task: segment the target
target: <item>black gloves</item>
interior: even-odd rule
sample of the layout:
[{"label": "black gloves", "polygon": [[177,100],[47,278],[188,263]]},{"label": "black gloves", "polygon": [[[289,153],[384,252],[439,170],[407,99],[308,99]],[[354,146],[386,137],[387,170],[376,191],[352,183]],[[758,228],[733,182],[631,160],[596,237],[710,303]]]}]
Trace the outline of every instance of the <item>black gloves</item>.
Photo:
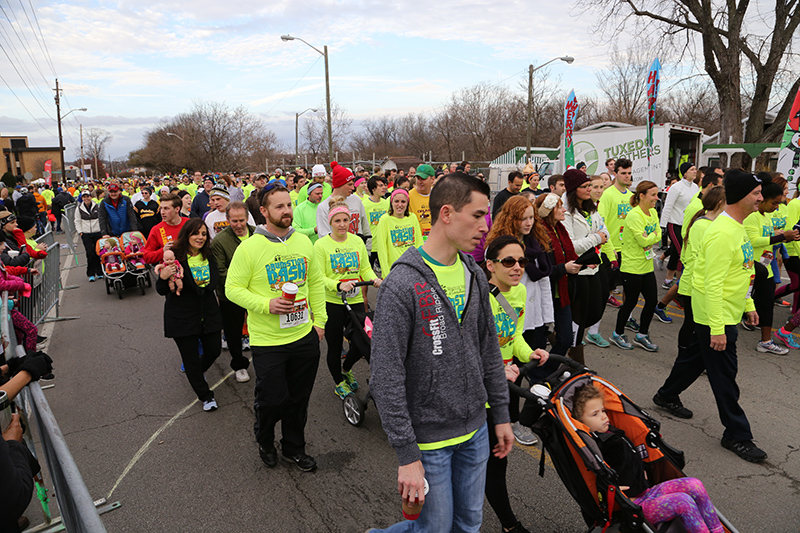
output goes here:
[{"label": "black gloves", "polygon": [[16,374],[20,371],[27,371],[31,376],[32,381],[37,381],[43,376],[50,374],[52,371],[52,360],[49,355],[43,352],[29,352],[26,356],[21,358],[17,357],[8,360],[9,369],[12,375]]}]

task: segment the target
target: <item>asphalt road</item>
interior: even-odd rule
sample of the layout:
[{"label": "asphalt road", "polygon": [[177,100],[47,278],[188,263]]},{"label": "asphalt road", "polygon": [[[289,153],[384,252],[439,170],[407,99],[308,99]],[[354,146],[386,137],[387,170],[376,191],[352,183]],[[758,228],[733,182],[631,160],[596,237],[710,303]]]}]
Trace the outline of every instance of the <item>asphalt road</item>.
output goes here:
[{"label": "asphalt road", "polygon": [[[369,407],[363,427],[354,428],[346,422],[323,361],[311,400],[307,429],[308,453],[318,458],[319,470],[308,475],[283,462],[272,470],[261,463],[253,435],[253,381],[242,385],[233,380],[226,351],[207,374],[207,380],[216,385],[217,412],[203,413],[179,367],[180,361],[174,342],[163,337],[162,321],[163,299],[150,288],[144,297],[131,289],[123,300],[105,293],[102,283],[88,283],[84,275],[85,258],[80,256],[81,267],[69,270],[67,283],[80,287],[63,293],[61,315],[82,318],[46,327],[52,338],[48,350],[55,360],[55,386],[46,393],[92,496],[120,502],[120,508],[102,516],[109,532],[253,531],[359,532],[371,527],[384,527],[400,519],[400,502],[396,490],[396,460],[382,430],[374,404]],[[634,400],[662,420],[662,432],[671,444],[687,453],[686,474],[702,479],[716,505],[741,531],[796,532],[800,523],[800,453],[799,391],[800,353],[795,351],[784,357],[756,353],[757,332],[741,332],[739,339],[739,381],[743,403],[758,443],[770,456],[762,466],[745,462],[719,445],[722,430],[708,382],[702,377],[682,398],[696,415],[689,421],[674,418],[652,405],[651,396],[666,376],[676,355],[676,339],[683,311],[670,307],[675,324],[654,323],[650,337],[662,347],[658,353],[586,347],[586,364],[624,390]],[[528,530],[540,532],[584,532],[578,505],[571,498],[550,464],[543,479],[538,476],[539,449],[516,445],[510,457],[508,480],[513,508]],[[483,531],[501,531],[500,525],[487,503]],[[617,311],[609,307],[600,330],[607,338]],[[363,361],[354,370],[363,383],[369,370]],[[786,309],[776,309],[775,325],[787,318]],[[33,504],[28,513],[34,524],[40,519]]]}]

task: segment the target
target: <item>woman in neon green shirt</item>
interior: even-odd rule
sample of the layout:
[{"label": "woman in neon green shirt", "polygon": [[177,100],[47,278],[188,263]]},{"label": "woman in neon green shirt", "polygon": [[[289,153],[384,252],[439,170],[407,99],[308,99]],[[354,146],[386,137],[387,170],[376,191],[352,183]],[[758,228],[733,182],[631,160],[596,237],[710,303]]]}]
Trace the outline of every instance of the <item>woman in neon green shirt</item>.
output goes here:
[{"label": "woman in neon green shirt", "polygon": [[335,392],[343,399],[358,388],[358,384],[352,373],[352,367],[358,359],[349,354],[342,365],[341,359],[343,332],[349,321],[349,314],[341,299],[341,293],[347,294],[348,302],[356,313],[366,314],[364,294],[353,285],[359,281],[372,281],[377,289],[382,281],[374,273],[369,263],[366,247],[362,239],[348,231],[351,216],[349,208],[340,195],[329,199],[330,210],[328,217],[332,232],[314,243],[315,255],[322,267],[328,318],[325,329],[325,335],[327,346],[327,363],[335,384]]},{"label": "woman in neon green shirt", "polygon": [[[490,300],[502,356],[505,364],[506,379],[513,382],[519,377],[519,371],[514,362],[526,363],[533,359],[539,359],[541,364],[545,363],[550,355],[542,349],[532,350],[525,341],[522,335],[522,327],[517,327],[525,312],[525,305],[527,294],[525,285],[521,283],[525,266],[528,262],[521,243],[513,236],[505,234],[493,239],[487,248],[485,267],[490,276],[489,282],[492,296]],[[500,459],[490,454],[487,464],[485,494],[505,531],[525,531],[511,509],[506,482],[507,457]],[[492,412],[487,403],[487,420],[489,427],[490,449],[498,442],[495,435]],[[518,424],[519,398],[515,396],[509,405],[510,417],[516,427]]]},{"label": "woman in neon green shirt", "polygon": [[405,189],[399,188],[392,191],[388,216],[381,217],[373,235],[373,250],[377,250],[381,273],[385,277],[389,274],[391,266],[408,248],[413,247],[417,248],[422,245],[422,236],[418,218],[409,214],[409,195]]},{"label": "woman in neon green shirt", "polygon": [[610,340],[622,349],[629,350],[633,348],[624,333],[626,323],[638,301],[639,294],[643,295],[645,301],[640,317],[640,325],[632,343],[654,353],[659,347],[650,341],[648,333],[658,299],[656,281],[653,263],[654,256],[653,245],[661,240],[661,230],[655,206],[658,196],[658,187],[655,183],[645,180],[638,184],[636,191],[631,197],[630,202],[633,207],[627,215],[622,234],[621,250],[623,259],[619,268],[622,276],[625,301],[618,311],[616,327]]}]

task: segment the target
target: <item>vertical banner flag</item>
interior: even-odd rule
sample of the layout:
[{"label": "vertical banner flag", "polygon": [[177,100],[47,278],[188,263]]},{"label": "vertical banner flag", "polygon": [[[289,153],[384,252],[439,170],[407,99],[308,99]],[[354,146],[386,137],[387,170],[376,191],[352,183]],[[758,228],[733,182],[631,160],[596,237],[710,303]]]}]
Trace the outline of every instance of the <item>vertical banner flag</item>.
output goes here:
[{"label": "vertical banner flag", "polygon": [[569,95],[565,103],[564,124],[564,141],[565,169],[575,165],[574,156],[573,135],[575,119],[579,108],[579,106],[573,89]]},{"label": "vertical banner flag", "polygon": [[796,189],[798,180],[800,180],[800,91],[799,89],[790,111],[779,154],[777,166],[776,170],[784,175],[792,190]]},{"label": "vertical banner flag", "polygon": [[654,142],[653,133],[655,122],[656,105],[659,83],[660,62],[656,57],[649,70],[647,81],[647,103],[648,107],[647,126],[647,148],[648,170],[648,179],[652,179],[650,172],[650,160]]},{"label": "vertical banner flag", "polygon": [[44,170],[43,174],[47,184],[50,185],[52,184],[52,160],[50,159],[44,162]]}]

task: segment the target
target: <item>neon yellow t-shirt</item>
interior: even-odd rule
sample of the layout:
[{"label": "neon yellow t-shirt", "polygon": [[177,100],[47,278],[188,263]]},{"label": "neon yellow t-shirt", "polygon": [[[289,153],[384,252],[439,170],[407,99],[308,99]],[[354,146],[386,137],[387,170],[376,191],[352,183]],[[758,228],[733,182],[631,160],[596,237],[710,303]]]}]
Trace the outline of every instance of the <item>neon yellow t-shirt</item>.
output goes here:
[{"label": "neon yellow t-shirt", "polygon": [[654,208],[649,210],[649,214],[645,214],[640,206],[635,206],[627,215],[623,229],[621,249],[623,257],[620,272],[635,274],[645,274],[654,271],[653,261],[655,254],[652,246],[661,240],[661,230],[658,215]]},{"label": "neon yellow t-shirt", "polygon": [[711,336],[724,334],[726,325],[734,325],[739,323],[744,312],[754,311],[755,307],[749,289],[754,278],[754,259],[753,246],[748,238],[744,227],[724,212],[710,224],[703,237],[702,244],[697,256],[692,277],[692,306],[696,323],[709,326]]},{"label": "neon yellow t-shirt", "polygon": [[[370,265],[365,245],[361,238],[348,232],[345,242],[336,242],[330,234],[314,242],[314,253],[323,271],[325,290],[325,302],[342,305],[342,300],[340,294],[337,290],[337,284],[344,281],[370,281],[377,278]],[[348,296],[347,301],[352,304],[365,302],[362,288],[355,288]]]},{"label": "neon yellow t-shirt", "polygon": [[389,207],[389,199],[383,198],[376,202],[372,201],[369,196],[365,196],[362,200],[365,210],[366,216],[369,222],[370,233],[373,237],[372,242],[372,250],[370,251],[376,252],[376,240],[374,238],[378,224],[382,217],[387,214]]},{"label": "neon yellow t-shirt", "polygon": [[203,258],[202,253],[195,256],[187,256],[187,262],[195,282],[198,287],[206,287],[210,281],[210,269],[208,260]]},{"label": "neon yellow t-shirt", "polygon": [[494,319],[501,352],[505,364],[510,363],[514,357],[521,362],[526,363],[530,361],[530,355],[533,351],[523,338],[521,328],[517,328],[517,324],[523,320],[527,295],[525,284],[520,284],[510,288],[509,292],[501,292],[511,307],[517,314],[517,320],[507,314],[494,295],[490,299]]},{"label": "neon yellow t-shirt", "polygon": [[[800,221],[800,198],[796,198],[789,202],[786,207],[786,214],[787,220],[785,229],[790,230]],[[790,256],[800,256],[800,241],[794,241],[785,244],[787,251]]]},{"label": "neon yellow t-shirt", "polygon": [[625,220],[632,207],[630,203],[631,193],[627,188],[622,193],[613,185],[604,190],[598,205],[598,211],[603,217],[610,234],[610,241],[617,252],[621,251],[622,247],[621,242],[621,236],[624,226]]},{"label": "neon yellow t-shirt", "polygon": [[695,196],[690,202],[684,212],[683,223],[681,231],[681,235],[685,240],[687,233],[687,229],[692,219],[696,213],[702,209],[702,200],[699,196],[699,192]]},{"label": "neon yellow t-shirt", "polygon": [[395,261],[411,246],[418,248],[422,245],[422,235],[417,216],[410,215],[401,219],[394,216],[386,215],[380,219],[379,223],[373,234],[373,250],[377,251],[382,274],[381,276],[386,277]]},{"label": "neon yellow t-shirt", "polygon": [[[449,266],[441,264],[432,258],[420,247],[419,251],[424,261],[433,271],[440,285],[453,306],[460,321],[464,305],[465,287],[465,275],[463,265],[459,255],[454,264]],[[419,450],[435,450],[459,444],[468,441],[476,432],[477,430],[462,436],[440,441],[428,443],[418,443]]]},{"label": "neon yellow t-shirt", "polygon": [[699,217],[692,225],[691,229],[688,234],[689,238],[684,237],[684,244],[681,252],[680,259],[684,268],[681,276],[679,282],[678,294],[692,297],[692,278],[697,256],[702,246],[705,233],[712,221],[703,217]]},{"label": "neon yellow t-shirt", "polygon": [[744,227],[753,249],[754,260],[759,262],[766,267],[768,274],[768,279],[773,278],[773,274],[770,264],[774,256],[773,251],[773,245],[769,242],[774,235],[774,231],[772,213],[761,213],[757,211],[750,214],[744,221]]}]

